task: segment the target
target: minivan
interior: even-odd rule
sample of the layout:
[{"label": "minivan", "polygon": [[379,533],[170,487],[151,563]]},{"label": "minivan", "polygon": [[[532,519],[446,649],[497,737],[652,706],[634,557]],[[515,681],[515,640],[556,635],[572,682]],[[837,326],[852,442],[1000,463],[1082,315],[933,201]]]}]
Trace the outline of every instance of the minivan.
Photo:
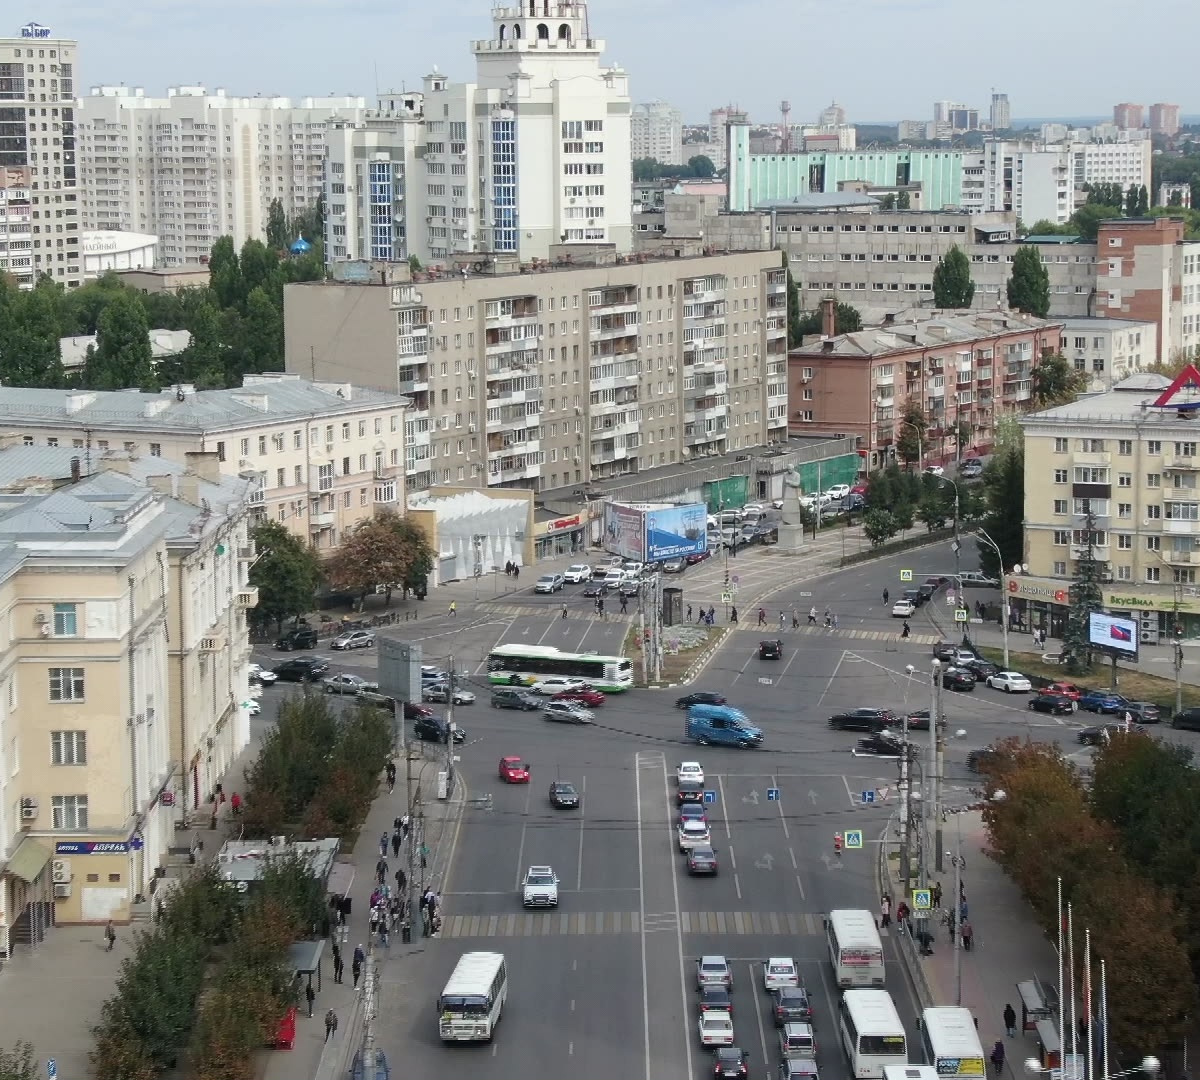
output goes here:
[{"label": "minivan", "polygon": [[780,1046],[781,1056],[785,1059],[797,1058],[816,1059],[817,1055],[817,1048],[812,1026],[806,1023],[790,1022],[784,1024],[780,1031]]}]

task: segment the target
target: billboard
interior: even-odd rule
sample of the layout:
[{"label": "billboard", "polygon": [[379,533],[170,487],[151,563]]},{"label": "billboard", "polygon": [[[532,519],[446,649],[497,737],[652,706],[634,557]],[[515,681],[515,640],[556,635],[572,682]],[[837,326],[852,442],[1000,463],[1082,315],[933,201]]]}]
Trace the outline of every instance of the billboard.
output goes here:
[{"label": "billboard", "polygon": [[646,561],[653,562],[684,557],[705,552],[707,548],[707,507],[702,502],[647,510],[644,515]]},{"label": "billboard", "polygon": [[645,513],[643,509],[609,501],[605,503],[603,522],[603,545],[606,550],[627,559],[645,563]]},{"label": "billboard", "polygon": [[1134,660],[1138,657],[1139,629],[1138,623],[1134,620],[1094,612],[1089,614],[1088,641],[1090,645]]}]

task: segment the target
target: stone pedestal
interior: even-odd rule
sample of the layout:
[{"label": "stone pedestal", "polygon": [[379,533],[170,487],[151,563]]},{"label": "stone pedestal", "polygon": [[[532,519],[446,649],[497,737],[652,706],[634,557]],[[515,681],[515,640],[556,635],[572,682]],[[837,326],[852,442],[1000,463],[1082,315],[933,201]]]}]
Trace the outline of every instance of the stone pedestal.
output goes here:
[{"label": "stone pedestal", "polygon": [[778,527],[778,539],[777,550],[783,554],[800,554],[804,545],[805,531],[802,525],[782,523]]}]

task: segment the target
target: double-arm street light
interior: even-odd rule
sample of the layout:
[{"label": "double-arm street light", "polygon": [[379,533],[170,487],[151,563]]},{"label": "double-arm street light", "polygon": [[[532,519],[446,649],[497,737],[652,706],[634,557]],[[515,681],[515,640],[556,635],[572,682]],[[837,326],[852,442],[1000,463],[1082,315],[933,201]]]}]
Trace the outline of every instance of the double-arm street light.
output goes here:
[{"label": "double-arm street light", "polygon": [[1005,570],[1001,553],[997,544],[984,529],[980,528],[976,530],[978,536],[995,552],[1000,572],[1000,580],[1002,592],[1001,601],[1001,620],[1003,647],[1003,662],[1006,671],[1010,666],[1009,631],[1009,623],[1007,589],[1007,575]]}]

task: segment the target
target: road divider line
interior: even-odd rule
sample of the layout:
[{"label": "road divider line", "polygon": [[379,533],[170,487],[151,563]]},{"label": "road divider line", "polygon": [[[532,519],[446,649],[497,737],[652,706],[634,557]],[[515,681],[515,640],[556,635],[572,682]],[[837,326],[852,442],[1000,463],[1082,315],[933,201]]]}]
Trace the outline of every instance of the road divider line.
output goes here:
[{"label": "road divider line", "polygon": [[[786,839],[790,842],[790,833],[783,807],[782,800],[777,798],[775,801],[779,813],[780,821]],[[776,775],[770,777],[772,788],[777,790],[779,786]]]},{"label": "road divider line", "polygon": [[[690,1028],[690,1004],[687,988],[680,902],[679,897],[679,875],[681,871],[678,860],[674,860],[670,870],[674,904],[675,922],[680,981],[679,986],[681,996],[683,1024],[683,1037],[687,1067],[687,1077],[694,1077],[696,1073]],[[671,796],[666,763],[664,755],[662,767],[662,776],[664,799],[670,804]],[[668,813],[668,829],[671,815]]]},{"label": "road divider line", "polygon": [[577,891],[582,891],[583,855],[585,823],[585,815],[587,807],[586,796],[586,774],[581,777],[580,812],[580,828],[577,857]]},{"label": "road divider line", "polygon": [[720,811],[726,834],[727,840],[731,840],[731,831],[728,813],[725,808],[726,804],[726,796],[724,791],[722,778],[719,774],[717,777],[720,801]]},{"label": "road divider line", "polygon": [[[758,988],[755,984],[754,971],[754,963],[750,961],[747,965],[753,1000],[763,1062],[766,1063],[769,1059],[766,1032]],[[831,1016],[836,1015],[831,1012]]]},{"label": "road divider line", "polygon": [[798,871],[794,876],[796,881],[799,893],[802,901],[806,902],[806,894]]},{"label": "road divider line", "polygon": [[[642,1003],[645,1080],[653,1080],[651,1064],[650,1021],[645,897],[644,880],[644,849],[643,822],[641,810],[641,762],[635,759],[635,795],[638,859],[639,897],[639,921],[638,930],[640,941],[640,951],[642,986]],[[638,754],[636,758],[640,759],[642,755]]]},{"label": "road divider line", "polygon": [[[524,876],[523,861],[528,825],[527,821],[523,821],[517,859],[517,872],[515,889],[520,892]],[[532,794],[532,786],[530,785],[527,795],[522,817],[528,819],[530,801]]]},{"label": "road divider line", "polygon": [[843,650],[833,671],[829,677],[823,690],[816,703],[817,708],[821,707],[825,698],[832,686],[839,673],[842,664],[846,659],[848,655],[847,651]]},{"label": "road divider line", "polygon": [[739,875],[735,872],[733,877],[736,895],[740,902],[742,899],[742,894]]},{"label": "road divider line", "polygon": [[842,778],[846,793],[852,809],[856,809],[860,806],[850,787],[848,779],[844,774],[840,777]]}]

